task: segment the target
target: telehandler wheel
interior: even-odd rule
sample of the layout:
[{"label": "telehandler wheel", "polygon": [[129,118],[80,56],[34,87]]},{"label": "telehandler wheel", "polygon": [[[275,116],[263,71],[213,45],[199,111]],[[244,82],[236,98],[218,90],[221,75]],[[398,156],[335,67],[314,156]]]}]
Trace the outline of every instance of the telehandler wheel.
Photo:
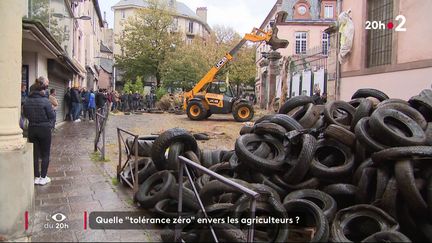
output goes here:
[{"label": "telehandler wheel", "polygon": [[242,103],[235,104],[232,111],[234,118],[237,122],[245,122],[249,121],[253,118],[254,114],[254,110],[252,106],[248,103],[244,102],[240,102]]},{"label": "telehandler wheel", "polygon": [[192,120],[197,120],[195,121],[204,120],[207,116],[207,111],[204,107],[202,103],[197,101],[190,101],[187,107],[187,113],[188,117]]}]

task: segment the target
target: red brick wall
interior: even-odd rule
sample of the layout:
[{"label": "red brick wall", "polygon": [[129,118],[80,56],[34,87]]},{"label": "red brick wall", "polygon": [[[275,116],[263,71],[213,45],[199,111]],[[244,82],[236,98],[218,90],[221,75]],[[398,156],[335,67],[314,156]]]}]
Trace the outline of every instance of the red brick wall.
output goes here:
[{"label": "red brick wall", "polygon": [[101,69],[99,73],[98,87],[102,89],[108,89],[112,87],[112,74],[107,73],[105,70]]}]

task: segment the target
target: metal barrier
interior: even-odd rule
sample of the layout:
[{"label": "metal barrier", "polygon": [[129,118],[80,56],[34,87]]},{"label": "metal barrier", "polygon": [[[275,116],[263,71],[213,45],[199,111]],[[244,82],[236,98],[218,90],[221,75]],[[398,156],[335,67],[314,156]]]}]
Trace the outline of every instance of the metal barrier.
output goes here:
[{"label": "metal barrier", "polygon": [[[179,187],[178,189],[179,193],[178,204],[178,217],[181,217],[182,212],[183,186],[183,176],[184,170],[192,187],[193,191],[201,209],[205,217],[209,219],[209,217],[201,200],[198,192],[192,179],[191,175],[187,166],[191,166],[199,170],[204,173],[209,175],[217,180],[242,192],[246,194],[250,197],[251,201],[250,205],[251,215],[251,219],[255,218],[256,201],[260,194],[239,184],[212,171],[182,156],[179,156],[179,166],[178,183]],[[249,227],[247,239],[248,242],[253,242],[254,234],[254,224],[253,220],[250,227]],[[180,238],[181,234],[180,224],[177,224],[175,231],[175,242],[182,242]],[[219,242],[216,235],[214,230],[211,224],[208,224],[212,235],[215,242]]]},{"label": "metal barrier", "polygon": [[[106,145],[105,138],[105,128],[109,113],[107,105],[104,106],[104,107],[97,110],[96,115],[96,122],[95,120],[96,126],[96,132],[94,146],[94,152],[100,151],[101,155],[101,159],[105,161],[105,143]],[[101,136],[102,134],[102,144],[99,148],[99,143]]]},{"label": "metal barrier", "polygon": [[[121,178],[127,185],[133,189],[134,195],[138,190],[139,186],[138,181],[138,141],[139,135],[134,134],[121,128],[117,128],[118,143],[119,153],[119,161],[117,167],[117,178],[120,182]],[[131,161],[134,161],[135,168],[134,173],[132,177],[132,184],[124,177],[122,173],[127,166],[129,166],[130,170],[133,171],[132,168]],[[122,134],[123,133],[135,138],[134,139],[132,148],[134,153],[131,152]],[[125,149],[126,154],[127,158],[123,166],[122,163],[122,144]],[[134,159],[131,157],[134,156]]]}]

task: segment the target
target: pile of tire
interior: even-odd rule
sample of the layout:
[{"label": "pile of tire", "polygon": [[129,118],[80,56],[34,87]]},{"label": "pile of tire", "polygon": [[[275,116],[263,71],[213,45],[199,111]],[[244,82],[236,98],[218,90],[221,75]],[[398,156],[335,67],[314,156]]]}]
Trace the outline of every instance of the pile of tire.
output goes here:
[{"label": "pile of tire", "polygon": [[[357,91],[349,102],[333,101],[323,105],[316,105],[311,97],[301,96],[292,98],[283,105],[277,114],[264,116],[256,121],[252,127],[242,127],[233,151],[201,150],[193,136],[184,129],[175,128],[167,131],[154,140],[150,155],[143,164],[139,172],[141,185],[135,197],[140,207],[150,210],[156,215],[162,217],[177,216],[178,180],[178,157],[181,155],[261,194],[257,204],[256,214],[262,217],[270,216],[282,218],[301,212],[306,218],[306,228],[313,228],[313,233],[301,241],[321,241],[344,242],[356,241],[373,242],[380,241],[391,242],[432,241],[432,90],[425,90],[408,101],[392,99],[380,91],[372,89],[362,89]],[[247,217],[250,198],[207,175],[191,169],[194,176],[194,184],[210,217]],[[273,242],[285,242],[293,240],[298,232],[289,225],[280,225],[256,225],[254,241]],[[215,232],[221,242],[245,242],[247,233],[245,224],[214,224]],[[206,226],[194,223],[182,225],[182,238],[187,242],[211,241],[211,233]],[[183,185],[183,215],[203,215],[193,194],[191,185],[185,177]],[[173,228],[163,230],[162,239],[167,242],[172,242],[174,238]]]}]

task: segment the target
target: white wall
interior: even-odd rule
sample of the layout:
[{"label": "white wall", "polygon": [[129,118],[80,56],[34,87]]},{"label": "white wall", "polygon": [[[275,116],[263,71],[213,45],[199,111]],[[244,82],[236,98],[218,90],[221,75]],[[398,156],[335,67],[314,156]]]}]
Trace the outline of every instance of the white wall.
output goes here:
[{"label": "white wall", "polygon": [[47,68],[48,70],[47,58],[44,56],[38,53],[37,56],[36,74],[37,77],[44,76],[44,77],[48,77],[48,73]]},{"label": "white wall", "polygon": [[342,79],[340,88],[341,90],[341,99],[346,101],[350,100],[355,91],[361,88],[374,88],[382,91],[387,94],[391,98],[398,98],[407,100],[413,96],[417,95],[424,89],[430,89],[432,82],[432,68],[425,68],[421,69],[417,69],[405,71],[386,73],[384,73],[373,75],[360,76],[344,78]]},{"label": "white wall", "polygon": [[34,83],[35,79],[37,78],[36,73],[37,75],[36,68],[36,60],[37,58],[36,53],[32,52],[23,52],[22,57],[22,65],[28,65],[29,67],[29,86]]}]

